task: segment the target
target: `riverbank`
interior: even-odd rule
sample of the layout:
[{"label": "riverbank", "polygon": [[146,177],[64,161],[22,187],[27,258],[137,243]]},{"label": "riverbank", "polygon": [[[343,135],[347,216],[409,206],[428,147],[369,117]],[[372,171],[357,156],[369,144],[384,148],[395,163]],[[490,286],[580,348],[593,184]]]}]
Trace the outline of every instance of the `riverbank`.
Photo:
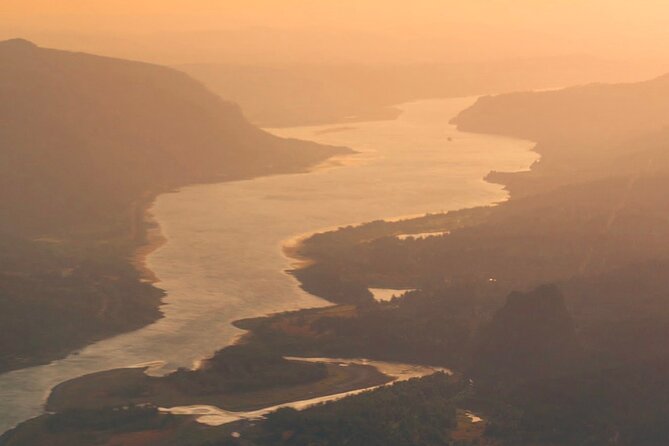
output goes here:
[{"label": "riverbank", "polygon": [[[22,292],[22,305],[12,305],[3,315],[3,330],[17,334],[4,338],[9,345],[2,351],[7,355],[0,358],[0,394],[3,403],[0,407],[0,431],[5,431],[17,423],[40,414],[46,396],[51,388],[61,382],[105,368],[111,369],[146,362],[152,352],[124,360],[123,356],[116,358],[119,351],[130,352],[135,348],[132,341],[124,342],[138,332],[150,336],[154,326],[164,320],[166,311],[164,290],[156,284],[157,277],[146,264],[147,257],[166,245],[160,226],[145,215],[152,212],[159,192],[145,193],[122,213],[122,227],[104,230],[105,238],[88,238],[86,242],[72,243],[65,239],[42,241],[14,245],[4,242],[5,254],[28,253],[35,257],[36,247],[48,253],[34,258],[49,259],[45,266],[30,262],[31,271],[38,267],[41,271],[29,274],[22,271],[3,276],[3,290],[24,289],[28,280],[46,288],[39,307],[48,320],[37,328],[20,322],[26,319],[19,311],[33,303],[30,295]],[[225,180],[228,185],[245,179],[299,174],[321,168],[325,159],[355,153],[349,149],[305,143],[313,152],[301,163],[294,162],[290,167],[272,166],[253,169],[240,175],[211,178],[208,183],[201,180],[196,184],[217,184]],[[22,347],[23,339],[31,349],[29,353],[12,353]],[[164,194],[174,192],[176,186],[164,186]],[[41,289],[32,284],[30,289],[36,292]],[[46,334],[43,340],[38,339],[42,330]],[[117,347],[107,347],[116,343],[125,344]],[[27,308],[27,312],[34,314],[34,310]],[[48,323],[51,318],[55,319],[54,324]]]},{"label": "riverbank", "polygon": [[[163,291],[152,286],[132,264],[130,259],[144,242],[141,238],[114,235],[107,238],[79,241],[64,238],[53,242],[25,241],[10,244],[3,254],[17,257],[24,256],[31,258],[31,262],[14,268],[12,272],[4,271],[0,288],[9,301],[16,294],[21,298],[3,310],[0,318],[5,334],[0,347],[0,374],[43,365],[65,357],[105,338],[144,327],[160,319]],[[38,324],[30,320],[36,314],[42,314]]]},{"label": "riverbank", "polygon": [[[221,350],[214,358],[202,363],[200,370],[178,372],[164,377],[151,377],[146,374],[147,367],[112,370],[84,376],[56,386],[49,398],[46,409],[55,415],[39,417],[23,424],[0,438],[0,445],[55,444],[62,439],[73,442],[87,441],[71,432],[54,431],[50,428],[53,416],[71,420],[81,426],[75,431],[96,438],[122,439],[128,422],[119,421],[118,429],[108,429],[102,432],[94,427],[101,423],[107,423],[112,409],[122,414],[127,408],[164,407],[163,413],[178,415],[175,419],[157,414],[152,415],[146,420],[147,426],[139,430],[134,437],[148,441],[140,444],[166,444],[186,431],[191,436],[205,435],[220,438],[228,429],[197,430],[189,419],[211,426],[217,426],[232,423],[238,420],[255,419],[285,407],[303,409],[322,403],[334,401],[387,385],[439,373],[450,375],[449,369],[364,360],[318,358],[289,358],[266,362],[258,351],[269,351],[251,329],[238,345]],[[202,383],[213,382],[218,387],[228,379],[237,377],[254,364],[279,377],[286,375],[280,370],[290,364],[303,364],[308,367],[325,367],[325,376],[312,382],[293,384],[281,384],[280,379],[264,379],[257,385],[270,387],[246,391],[214,391]],[[250,355],[229,355],[223,362],[235,366],[233,376],[216,370],[228,370],[228,366],[221,368],[221,358],[232,350],[250,348]],[[346,310],[331,308],[306,310],[320,315],[327,314],[332,317],[343,316]],[[261,321],[251,320],[237,322],[241,326],[252,327]],[[277,319],[286,315],[274,315]]]},{"label": "riverbank", "polygon": [[[248,331],[233,345],[222,349],[211,358],[205,360],[193,371],[179,370],[163,377],[149,376],[147,366],[105,371],[77,378],[60,384],[53,389],[46,405],[47,412],[61,413],[74,410],[97,411],[111,407],[151,406],[169,408],[170,413],[202,417],[198,407],[215,407],[222,415],[217,419],[210,414],[206,417],[206,424],[219,425],[218,419],[238,419],[265,414],[282,407],[306,408],[314,404],[338,399],[387,384],[430,375],[437,372],[453,374],[446,368],[359,359],[336,359],[320,357],[286,357],[276,356],[298,351],[276,346],[295,342],[294,329],[302,332],[301,336],[312,337],[318,346],[318,337],[285,322],[288,314],[280,314],[235,322],[235,325]],[[309,319],[313,322],[325,318],[357,317],[357,308],[336,306],[303,310],[297,313],[301,322]],[[274,339],[284,339],[278,344],[268,343],[262,333],[268,325],[280,325],[283,330],[274,332]],[[318,354],[324,351],[317,348],[311,353]],[[295,378],[286,381],[287,373]]]},{"label": "riverbank", "polygon": [[[146,376],[143,369],[120,369],[86,376],[62,384],[56,387],[49,398],[46,409],[51,412],[61,412],[74,409],[79,410],[98,410],[107,407],[120,407],[146,404],[160,407],[171,408],[181,406],[213,406],[229,412],[250,412],[291,402],[321,397],[374,387],[390,382],[392,379],[371,366],[355,364],[334,363],[325,365],[326,373],[324,378],[316,381],[293,385],[273,385],[266,389],[243,391],[227,391],[215,393],[188,392],[189,385],[182,380]],[[136,395],[131,395],[129,389],[134,389]]]},{"label": "riverbank", "polygon": [[158,278],[154,272],[147,266],[147,258],[166,243],[167,239],[163,233],[159,224],[151,211],[154,201],[152,200],[144,206],[141,213],[142,217],[143,237],[144,241],[135,250],[130,259],[131,264],[139,273],[142,280],[148,283],[154,284],[158,282]]}]

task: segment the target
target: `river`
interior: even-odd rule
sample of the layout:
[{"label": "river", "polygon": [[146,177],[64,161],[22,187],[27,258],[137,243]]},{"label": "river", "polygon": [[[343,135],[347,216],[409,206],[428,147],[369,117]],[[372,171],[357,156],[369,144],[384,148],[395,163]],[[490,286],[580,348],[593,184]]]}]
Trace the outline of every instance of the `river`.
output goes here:
[{"label": "river", "polygon": [[404,112],[397,120],[361,123],[344,126],[304,127],[272,130],[280,135],[351,147],[360,153],[332,161],[309,173],[272,176],[243,181],[194,186],[159,196],[151,210],[168,242],[148,257],[147,265],[160,280],[157,285],[167,291],[163,319],[142,329],[98,342],[62,360],[0,375],[0,433],[41,412],[48,391],[56,384],[88,373],[162,360],[162,373],[181,367],[190,367],[220,348],[231,343],[242,332],[229,324],[234,320],[275,312],[324,305],[323,301],[301,290],[293,278],[284,271],[292,265],[281,249],[286,240],[321,229],[385,218],[419,215],[495,203],[506,199],[507,193],[499,186],[482,181],[490,170],[515,171],[528,169],[538,156],[531,149],[534,143],[501,137],[461,133],[448,123],[453,116],[473,103],[474,98],[414,102],[401,106]]}]

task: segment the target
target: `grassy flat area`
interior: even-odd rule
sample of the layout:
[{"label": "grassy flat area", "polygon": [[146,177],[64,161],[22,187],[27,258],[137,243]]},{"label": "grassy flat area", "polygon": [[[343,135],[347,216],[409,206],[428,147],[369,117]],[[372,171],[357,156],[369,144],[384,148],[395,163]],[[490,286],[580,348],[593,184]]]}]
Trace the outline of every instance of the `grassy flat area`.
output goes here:
[{"label": "grassy flat area", "polygon": [[379,372],[373,367],[354,364],[343,367],[336,364],[327,364],[328,376],[324,379],[314,383],[288,387],[283,387],[260,391],[221,396],[221,408],[234,411],[246,411],[259,409],[289,402],[336,394],[354,390],[368,388],[389,382],[391,378]]},{"label": "grassy flat area", "polygon": [[392,379],[370,366],[350,365],[344,367],[334,364],[326,364],[327,374],[325,378],[314,382],[288,386],[281,386],[245,392],[234,392],[199,394],[187,394],[176,384],[167,378],[156,378],[145,375],[142,369],[119,369],[85,376],[62,384],[56,387],[49,399],[47,407],[51,411],[61,411],[69,409],[99,409],[105,407],[119,407],[128,405],[149,403],[161,407],[168,407],[198,405],[210,405],[233,411],[251,411],[280,404],[370,387],[386,383]]}]

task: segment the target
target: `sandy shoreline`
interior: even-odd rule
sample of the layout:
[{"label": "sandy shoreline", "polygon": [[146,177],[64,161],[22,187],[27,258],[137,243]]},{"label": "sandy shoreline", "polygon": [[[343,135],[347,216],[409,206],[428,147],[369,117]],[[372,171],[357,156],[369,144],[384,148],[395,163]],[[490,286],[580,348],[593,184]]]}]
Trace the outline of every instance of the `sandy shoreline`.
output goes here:
[{"label": "sandy shoreline", "polygon": [[288,259],[292,260],[291,265],[291,270],[297,270],[305,268],[314,264],[315,260],[301,254],[301,249],[305,240],[322,231],[307,233],[282,241],[281,246],[282,252]]},{"label": "sandy shoreline", "polygon": [[160,225],[151,210],[155,203],[155,198],[145,205],[143,209],[141,222],[143,234],[143,241],[134,251],[130,259],[130,263],[139,273],[142,281],[153,284],[159,281],[158,277],[147,265],[148,256],[166,243],[167,239],[163,233]]}]

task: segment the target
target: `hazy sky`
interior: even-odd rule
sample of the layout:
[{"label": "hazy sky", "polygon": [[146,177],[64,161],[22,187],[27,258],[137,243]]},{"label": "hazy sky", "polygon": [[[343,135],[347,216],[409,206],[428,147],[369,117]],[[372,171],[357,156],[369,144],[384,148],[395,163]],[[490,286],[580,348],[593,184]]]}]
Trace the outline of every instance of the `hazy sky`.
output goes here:
[{"label": "hazy sky", "polygon": [[[132,51],[133,42],[141,41],[153,59],[197,59],[214,57],[268,57],[323,58],[361,60],[366,58],[416,60],[450,59],[454,60],[544,56],[584,53],[605,57],[665,57],[669,52],[669,0],[430,0],[154,0],[0,0],[0,38],[20,34],[46,45],[76,47],[77,43],[85,50],[96,49],[120,53]],[[217,36],[212,31],[259,27],[283,30],[280,38],[266,30],[253,32],[249,30]],[[268,42],[275,46],[269,53],[262,51]],[[185,47],[198,47],[187,55]],[[237,53],[233,50],[236,43],[241,50]]]}]

